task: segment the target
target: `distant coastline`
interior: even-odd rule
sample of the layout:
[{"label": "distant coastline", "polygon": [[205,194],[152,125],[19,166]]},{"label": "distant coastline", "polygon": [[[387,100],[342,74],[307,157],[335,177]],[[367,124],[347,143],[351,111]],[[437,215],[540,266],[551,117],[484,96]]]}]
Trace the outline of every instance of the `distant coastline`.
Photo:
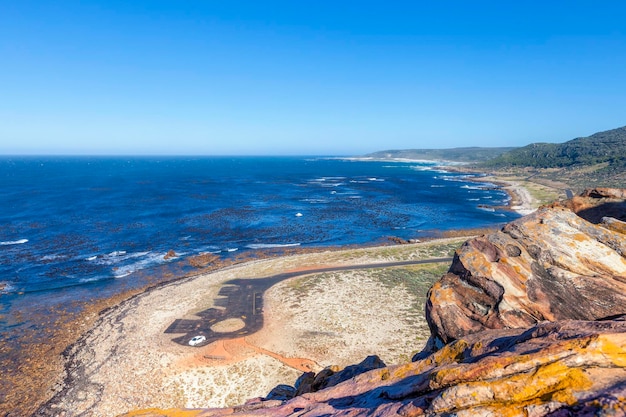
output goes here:
[{"label": "distant coastline", "polygon": [[540,205],[553,200],[547,200],[541,201],[530,193],[527,187],[522,182],[509,179],[504,177],[502,172],[493,171],[489,173],[471,166],[478,161],[466,162],[441,159],[419,159],[395,157],[363,156],[358,156],[354,157],[345,157],[346,160],[386,162],[409,163],[415,163],[432,164],[432,171],[449,172],[458,172],[481,175],[478,177],[468,177],[468,181],[485,182],[491,182],[497,185],[509,194],[511,198],[508,204],[509,208],[523,216],[534,212]]}]

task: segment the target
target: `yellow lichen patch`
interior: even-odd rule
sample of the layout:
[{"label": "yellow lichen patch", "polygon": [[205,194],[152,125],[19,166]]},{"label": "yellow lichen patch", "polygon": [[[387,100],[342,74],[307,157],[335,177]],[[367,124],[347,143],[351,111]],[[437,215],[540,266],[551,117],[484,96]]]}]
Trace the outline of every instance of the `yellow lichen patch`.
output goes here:
[{"label": "yellow lichen patch", "polygon": [[437,303],[441,304],[447,302],[453,303],[456,297],[456,294],[453,288],[444,286],[439,282],[434,283],[429,291],[429,295],[432,299],[432,296],[436,296]]},{"label": "yellow lichen patch", "polygon": [[430,357],[425,359],[414,362],[406,363],[406,364],[391,368],[387,368],[390,372],[388,379],[392,381],[419,374],[424,372],[429,369],[433,369],[433,364],[432,357]]},{"label": "yellow lichen patch", "polygon": [[550,401],[571,405],[578,401],[574,393],[584,391],[593,385],[582,369],[572,368],[558,362],[539,367],[536,371],[488,381],[472,382],[456,385],[445,390],[433,402],[433,411],[441,413],[467,409],[480,406],[489,407],[499,412],[495,414],[502,416],[514,415],[510,411],[530,405],[543,403]]},{"label": "yellow lichen patch", "polygon": [[586,235],[582,233],[577,233],[572,236],[573,241],[574,240],[580,242],[584,241],[589,240],[589,237]]},{"label": "yellow lichen patch", "polygon": [[457,362],[463,358],[465,352],[470,345],[463,339],[456,340],[457,341],[447,345],[432,355],[432,359],[434,364],[438,366]]},{"label": "yellow lichen patch", "polygon": [[[484,358],[477,362],[443,366],[433,372],[430,377],[432,388],[441,388],[458,383],[472,382],[497,378],[503,379],[510,375],[524,373],[523,375],[534,372],[542,366],[570,357],[573,353],[589,347],[590,338],[578,339],[556,342],[551,346],[538,351],[522,354],[493,356]],[[470,347],[474,355],[480,348],[477,344]]]},{"label": "yellow lichen patch", "polygon": [[573,393],[576,391],[584,391],[591,387],[592,383],[581,368],[571,368],[559,362],[555,362],[541,367],[535,372],[530,375],[524,374],[515,376],[510,379],[513,383],[510,387],[511,389],[504,389],[498,397],[503,402],[509,401],[521,403],[539,399],[543,402],[550,400],[560,402],[567,404],[574,404],[577,400]]},{"label": "yellow lichen patch", "polygon": [[622,334],[610,338],[605,335],[598,336],[599,351],[608,358],[615,366],[619,367],[626,368],[626,335]]},{"label": "yellow lichen patch", "polygon": [[465,340],[461,339],[445,346],[425,359],[399,366],[393,368],[390,374],[389,379],[393,380],[400,379],[425,372],[439,366],[443,366],[457,363],[462,360],[467,350],[470,346]]},{"label": "yellow lichen patch", "polygon": [[119,417],[195,417],[200,415],[204,410],[197,409],[193,410],[189,409],[159,409],[154,408],[150,409],[138,410],[127,413]]}]

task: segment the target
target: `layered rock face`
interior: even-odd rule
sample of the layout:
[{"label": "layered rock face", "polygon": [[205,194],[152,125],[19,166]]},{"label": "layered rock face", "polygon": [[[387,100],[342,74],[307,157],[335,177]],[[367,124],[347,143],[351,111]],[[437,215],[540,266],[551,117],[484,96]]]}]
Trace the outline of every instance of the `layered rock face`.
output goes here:
[{"label": "layered rock face", "polygon": [[250,400],[246,405],[226,409],[186,410],[148,410],[127,414],[135,416],[216,416],[235,415],[258,416],[453,416],[551,416],[626,416],[626,222],[626,190],[591,190],[567,202],[553,205],[505,226],[501,231],[467,241],[458,251],[448,273],[430,288],[426,314],[432,334],[429,346],[410,363],[387,367],[373,358],[344,371],[328,368],[317,375],[305,374],[295,387],[282,386],[266,398]]},{"label": "layered rock face", "polygon": [[[581,197],[577,200],[587,214],[592,213],[594,218],[600,218],[601,224],[590,223],[568,208],[558,206],[542,208],[532,214],[507,225],[499,232],[469,240],[458,250],[449,272],[430,289],[426,313],[434,342],[439,346],[469,334],[488,329],[527,327],[539,322],[571,319],[592,320],[626,313],[626,224],[615,218],[601,218],[602,206],[608,203],[611,210],[624,205],[615,202],[607,203],[604,198]],[[593,200],[603,201],[602,205],[592,204]],[[626,215],[626,207],[620,214]]]}]

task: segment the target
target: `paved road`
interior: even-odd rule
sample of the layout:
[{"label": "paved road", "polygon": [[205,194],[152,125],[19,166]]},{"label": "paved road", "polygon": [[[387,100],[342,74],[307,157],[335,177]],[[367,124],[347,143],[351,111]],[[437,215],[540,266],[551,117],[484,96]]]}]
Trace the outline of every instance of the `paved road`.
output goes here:
[{"label": "paved road", "polygon": [[[200,346],[208,344],[221,339],[232,339],[250,335],[260,330],[263,326],[263,296],[265,291],[274,285],[284,280],[300,276],[329,272],[396,267],[401,266],[437,263],[451,262],[453,258],[435,258],[424,260],[378,263],[331,267],[283,273],[264,278],[251,279],[247,278],[236,279],[225,282],[220,290],[214,303],[218,308],[210,308],[197,314],[199,318],[194,320],[184,319],[176,319],[164,333],[173,334],[183,334],[171,340],[182,345],[188,345],[189,339],[201,334],[207,338]],[[215,332],[211,329],[212,325],[227,319],[240,319],[246,324],[242,329],[228,333]]]}]

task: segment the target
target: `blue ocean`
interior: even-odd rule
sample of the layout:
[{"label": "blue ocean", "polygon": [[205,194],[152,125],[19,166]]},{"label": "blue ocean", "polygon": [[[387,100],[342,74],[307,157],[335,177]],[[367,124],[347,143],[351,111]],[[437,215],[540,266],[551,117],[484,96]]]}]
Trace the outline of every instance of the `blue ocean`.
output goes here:
[{"label": "blue ocean", "polygon": [[[435,231],[490,226],[510,221],[519,215],[501,208],[509,201],[507,194],[493,185],[471,181],[466,174],[445,172],[432,163],[376,161],[322,157],[1,157],[0,165],[0,332],[28,325],[28,311],[109,296],[132,287],[144,285],[148,277],[153,280],[165,271],[186,271],[184,259],[197,254],[212,253],[224,258],[268,248],[306,248],[342,245],[386,243],[389,236],[412,239],[428,236]],[[175,256],[165,257],[172,250]]]}]

